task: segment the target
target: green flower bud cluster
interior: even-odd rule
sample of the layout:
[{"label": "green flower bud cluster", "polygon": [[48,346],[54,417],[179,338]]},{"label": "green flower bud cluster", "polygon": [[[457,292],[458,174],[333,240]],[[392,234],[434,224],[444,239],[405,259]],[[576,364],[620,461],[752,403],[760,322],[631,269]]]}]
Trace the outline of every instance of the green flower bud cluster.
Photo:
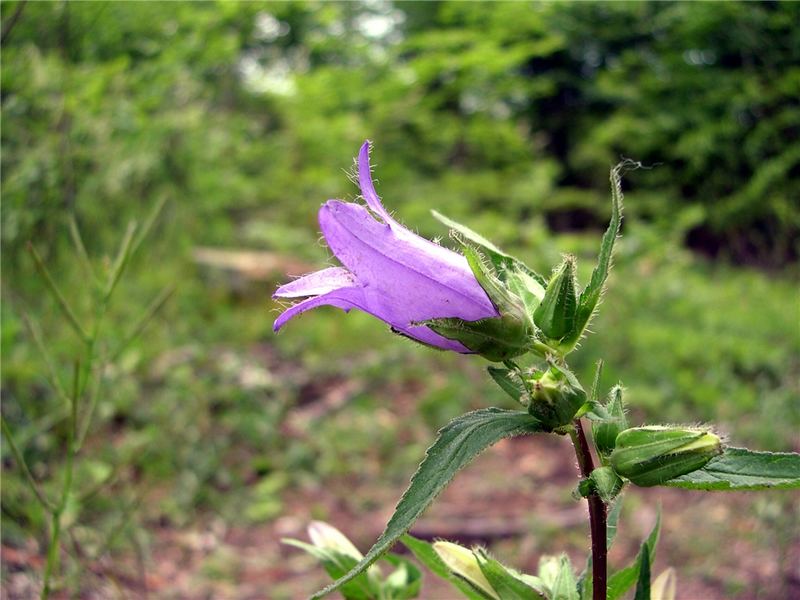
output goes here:
[{"label": "green flower bud cluster", "polygon": [[564,367],[560,367],[551,364],[547,370],[534,373],[527,382],[530,392],[531,400],[528,406],[528,412],[542,422],[550,431],[569,424],[586,402],[586,394],[582,387],[573,373]]},{"label": "green flower bud cluster", "polygon": [[573,373],[563,366],[550,364],[546,370],[523,370],[509,362],[510,369],[489,367],[488,371],[497,384],[510,396],[528,409],[529,413],[538,419],[547,431],[553,431],[568,425],[586,404],[586,393]]}]

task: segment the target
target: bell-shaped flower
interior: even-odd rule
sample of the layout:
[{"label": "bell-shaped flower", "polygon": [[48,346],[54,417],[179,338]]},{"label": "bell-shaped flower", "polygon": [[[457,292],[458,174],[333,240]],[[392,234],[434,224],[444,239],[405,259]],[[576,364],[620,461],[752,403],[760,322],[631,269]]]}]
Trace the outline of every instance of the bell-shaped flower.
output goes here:
[{"label": "bell-shaped flower", "polygon": [[368,313],[388,323],[393,331],[433,347],[465,353],[472,352],[461,342],[444,337],[421,323],[435,319],[456,318],[469,321],[498,317],[499,313],[479,283],[464,256],[414,234],[391,216],[381,203],[372,182],[369,159],[370,143],[365,141],[358,156],[358,177],[362,195],[368,206],[337,200],[328,200],[319,210],[319,223],[328,246],[343,266],[327,268],[307,275],[278,288],[273,297],[280,298],[306,298],[284,311],[273,324],[277,332],[289,319],[316,306],[329,305],[348,311],[354,308]]}]

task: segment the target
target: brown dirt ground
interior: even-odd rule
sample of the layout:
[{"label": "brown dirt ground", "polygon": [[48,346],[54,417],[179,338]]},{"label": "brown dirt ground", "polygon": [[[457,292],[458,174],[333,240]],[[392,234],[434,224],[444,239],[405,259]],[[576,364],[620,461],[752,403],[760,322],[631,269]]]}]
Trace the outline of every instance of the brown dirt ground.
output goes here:
[{"label": "brown dirt ground", "polygon": [[[156,539],[143,576],[127,565],[97,564],[93,569],[97,580],[87,586],[84,598],[273,599],[303,598],[325,583],[325,576],[310,557],[279,542],[282,537],[306,538],[305,524],[323,514],[365,550],[378,535],[403,489],[377,489],[367,481],[347,476],[334,482],[286,491],[284,515],[270,523],[249,527],[228,527],[213,515],[189,529],[155,528],[151,533]],[[568,492],[576,479],[567,439],[535,437],[504,440],[482,456],[468,469],[461,473],[411,531],[428,539],[442,537],[467,543],[487,544],[500,560],[531,573],[542,554],[566,551],[576,564],[583,565],[587,533],[585,505],[572,500]],[[758,533],[757,496],[744,493],[710,494],[667,489],[629,490],[618,539],[611,553],[611,565],[621,566],[633,557],[655,519],[655,505],[662,504],[664,523],[654,574],[671,565],[678,568],[678,598],[691,600],[711,600],[731,597],[773,599],[800,598],[800,543],[795,522],[787,545],[774,541],[774,532]],[[9,574],[3,598],[24,598],[36,595],[28,569],[40,567],[41,559],[35,551],[4,547],[2,559]],[[447,584],[427,576],[422,598],[445,600],[457,597]],[[369,510],[353,510],[363,505],[350,499],[370,497]],[[790,492],[776,492],[784,501],[795,502],[798,496]],[[712,540],[728,540],[721,547]]]}]

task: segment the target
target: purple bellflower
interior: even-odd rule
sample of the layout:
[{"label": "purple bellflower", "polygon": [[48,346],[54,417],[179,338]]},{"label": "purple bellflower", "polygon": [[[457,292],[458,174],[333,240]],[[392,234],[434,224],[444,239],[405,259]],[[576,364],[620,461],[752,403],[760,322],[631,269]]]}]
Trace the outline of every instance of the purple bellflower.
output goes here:
[{"label": "purple bellflower", "polygon": [[276,332],[292,317],[321,305],[335,306],[347,312],[355,307],[389,324],[394,331],[430,346],[465,353],[472,352],[460,342],[442,336],[420,323],[431,319],[454,318],[470,321],[498,317],[499,313],[474,275],[465,257],[415,234],[395,220],[383,206],[374,188],[369,162],[370,142],[366,141],[361,147],[358,158],[358,175],[360,190],[368,206],[331,199],[320,207],[318,218],[326,242],[343,267],[331,267],[309,274],[278,288],[273,298],[306,298],[287,309],[276,320],[273,327]]}]

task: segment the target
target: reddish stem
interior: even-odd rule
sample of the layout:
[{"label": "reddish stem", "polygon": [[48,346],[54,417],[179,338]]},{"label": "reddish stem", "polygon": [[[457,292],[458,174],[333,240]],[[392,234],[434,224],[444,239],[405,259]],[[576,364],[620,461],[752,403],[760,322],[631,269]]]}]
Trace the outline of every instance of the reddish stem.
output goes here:
[{"label": "reddish stem", "polygon": [[[607,600],[607,540],[606,536],[607,522],[606,506],[596,493],[592,493],[587,498],[589,511],[592,553],[593,600]],[[580,420],[576,419],[574,423],[575,431],[572,437],[581,474],[584,478],[588,478],[594,469],[594,463],[586,435]]]}]

